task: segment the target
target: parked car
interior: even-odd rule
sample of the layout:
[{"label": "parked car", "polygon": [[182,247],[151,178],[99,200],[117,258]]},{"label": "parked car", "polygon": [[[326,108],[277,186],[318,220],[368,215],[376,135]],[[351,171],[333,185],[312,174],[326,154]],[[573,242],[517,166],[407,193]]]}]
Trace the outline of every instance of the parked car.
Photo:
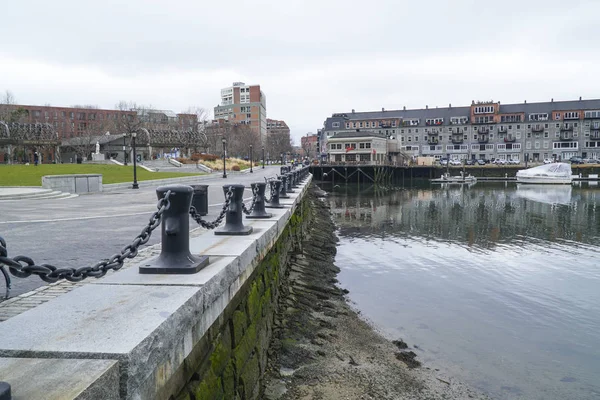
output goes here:
[{"label": "parked car", "polygon": [[521,162],[517,159],[509,159],[508,162],[508,164],[513,165],[519,165],[520,163]]},{"label": "parked car", "polygon": [[461,160],[455,159],[453,159],[449,161],[450,165],[454,166],[458,166],[462,165],[462,164]]},{"label": "parked car", "polygon": [[494,162],[496,165],[506,165],[507,163],[507,161],[503,159],[495,159]]},{"label": "parked car", "polygon": [[466,165],[474,165],[476,164],[476,160],[474,159],[467,159],[465,162]]},{"label": "parked car", "polygon": [[554,160],[549,158],[545,158],[543,161],[544,164],[549,164],[554,162]]},{"label": "parked car", "polygon": [[477,164],[482,166],[483,165],[487,164],[486,163],[486,160],[482,159],[478,159],[477,161],[476,159]]},{"label": "parked car", "polygon": [[583,164],[584,162],[582,158],[577,156],[569,158],[569,162],[572,164]]},{"label": "parked car", "polygon": [[448,159],[446,158],[442,158],[440,159],[440,163],[443,167],[444,166],[448,165]]}]

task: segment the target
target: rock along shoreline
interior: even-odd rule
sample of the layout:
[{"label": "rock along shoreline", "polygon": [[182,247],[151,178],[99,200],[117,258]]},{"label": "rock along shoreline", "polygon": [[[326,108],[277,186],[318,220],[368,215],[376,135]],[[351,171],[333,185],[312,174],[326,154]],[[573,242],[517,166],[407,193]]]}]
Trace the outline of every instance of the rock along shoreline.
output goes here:
[{"label": "rock along shoreline", "polygon": [[313,186],[308,197],[314,222],[303,241],[301,252],[293,257],[282,290],[278,311],[275,319],[273,335],[269,350],[269,364],[265,375],[262,398],[268,400],[331,399],[376,399],[488,399],[490,398],[461,383],[443,376],[438,372],[421,366],[415,355],[402,340],[390,342],[378,333],[349,306],[344,296],[348,291],[338,288],[336,277],[340,270],[334,263],[337,239],[328,207],[315,195],[320,191]]}]

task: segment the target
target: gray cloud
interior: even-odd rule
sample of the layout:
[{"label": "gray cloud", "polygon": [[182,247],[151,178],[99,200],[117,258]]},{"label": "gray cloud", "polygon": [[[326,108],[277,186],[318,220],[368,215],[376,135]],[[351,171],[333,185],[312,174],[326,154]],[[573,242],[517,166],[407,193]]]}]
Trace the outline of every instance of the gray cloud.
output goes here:
[{"label": "gray cloud", "polygon": [[268,98],[268,116],[287,120],[296,137],[317,129],[328,114],[337,111],[424,106],[468,104],[472,99],[495,98],[505,102],[554,98],[597,97],[600,87],[594,75],[600,56],[595,54],[597,36],[594,17],[600,10],[599,2],[543,0],[489,2],[473,1],[375,1],[356,3],[335,0],[210,2],[141,0],[92,2],[58,0],[53,2],[33,1],[12,2],[3,6],[4,23],[0,25],[0,36],[6,38],[0,48],[0,89],[11,89],[22,102],[63,104],[94,103],[110,108],[122,98],[178,111],[192,104],[212,108],[219,100],[219,89],[237,80],[261,84]]}]

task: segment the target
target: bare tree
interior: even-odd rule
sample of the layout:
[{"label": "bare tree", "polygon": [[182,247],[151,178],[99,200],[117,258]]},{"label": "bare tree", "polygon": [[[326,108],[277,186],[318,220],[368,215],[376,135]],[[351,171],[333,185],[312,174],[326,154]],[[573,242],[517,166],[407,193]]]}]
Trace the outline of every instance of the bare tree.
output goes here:
[{"label": "bare tree", "polygon": [[27,117],[29,116],[29,112],[22,108],[17,106],[17,101],[14,95],[10,90],[6,90],[4,94],[0,98],[0,120],[9,123],[16,122],[23,123],[27,122]]},{"label": "bare tree", "polygon": [[275,159],[279,158],[281,154],[286,154],[293,151],[291,140],[289,132],[277,131],[271,131],[267,136],[267,144],[266,149],[270,158]]}]

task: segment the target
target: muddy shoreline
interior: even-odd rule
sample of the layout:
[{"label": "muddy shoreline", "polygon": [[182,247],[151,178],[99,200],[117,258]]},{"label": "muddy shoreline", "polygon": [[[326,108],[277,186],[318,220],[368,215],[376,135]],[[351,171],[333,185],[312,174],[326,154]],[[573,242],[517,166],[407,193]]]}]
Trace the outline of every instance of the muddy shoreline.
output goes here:
[{"label": "muddy shoreline", "polygon": [[389,341],[378,333],[351,308],[345,297],[348,292],[338,287],[336,277],[340,269],[334,265],[337,239],[328,207],[316,197],[314,188],[309,195],[314,222],[302,246],[302,252],[293,257],[286,282],[283,286],[269,351],[269,364],[266,372],[262,398],[270,400],[327,399],[488,399],[488,397],[440,372],[421,366],[410,346],[402,341]]}]

